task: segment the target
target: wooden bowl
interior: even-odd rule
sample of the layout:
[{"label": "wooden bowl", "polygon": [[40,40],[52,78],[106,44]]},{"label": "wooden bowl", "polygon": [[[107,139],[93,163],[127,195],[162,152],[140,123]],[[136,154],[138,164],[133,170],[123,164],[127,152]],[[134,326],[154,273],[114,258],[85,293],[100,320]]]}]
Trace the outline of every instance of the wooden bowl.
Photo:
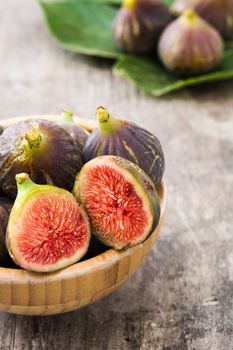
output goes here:
[{"label": "wooden bowl", "polygon": [[[103,253],[87,260],[82,261],[56,272],[39,274],[20,269],[8,268],[0,267],[0,311],[24,315],[47,315],[63,313],[80,308],[86,305],[94,302],[112,292],[125,282],[139,267],[152,248],[155,241],[159,233],[164,217],[166,202],[166,188],[164,180],[158,189],[161,205],[161,215],[158,227],[148,239],[139,245],[120,251],[109,249]],[[96,125],[92,120],[78,119],[78,124],[91,131]],[[9,125],[16,121],[30,118],[32,117],[21,117],[4,120],[0,122],[4,127]],[[58,120],[58,116],[39,116],[41,118],[53,120]]]}]

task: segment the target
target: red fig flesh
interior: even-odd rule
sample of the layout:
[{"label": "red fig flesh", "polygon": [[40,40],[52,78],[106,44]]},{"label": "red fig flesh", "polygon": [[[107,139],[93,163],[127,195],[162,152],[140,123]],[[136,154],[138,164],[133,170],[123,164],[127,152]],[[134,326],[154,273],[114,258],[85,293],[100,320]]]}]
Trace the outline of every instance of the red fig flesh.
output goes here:
[{"label": "red fig flesh", "polygon": [[159,201],[156,190],[150,178],[139,168],[134,164],[120,157],[108,156],[102,156],[94,159],[85,164],[80,173],[77,177],[74,188],[74,194],[79,201],[83,204],[90,218],[94,233],[100,241],[116,249],[120,249],[137,244],[145,240],[152,231],[157,226],[160,214],[160,208]]},{"label": "red fig flesh", "polygon": [[88,218],[83,208],[78,204],[73,196],[67,191],[53,186],[43,185],[36,185],[30,180],[27,174],[17,175],[18,195],[10,215],[7,231],[7,245],[10,254],[15,263],[25,269],[40,272],[54,271],[70,265],[81,259],[88,249],[90,237],[90,230]]}]

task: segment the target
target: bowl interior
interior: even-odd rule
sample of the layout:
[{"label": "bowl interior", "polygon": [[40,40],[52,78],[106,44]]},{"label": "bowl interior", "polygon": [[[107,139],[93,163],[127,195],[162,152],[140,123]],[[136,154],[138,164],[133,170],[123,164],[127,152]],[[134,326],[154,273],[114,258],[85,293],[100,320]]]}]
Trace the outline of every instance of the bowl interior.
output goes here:
[{"label": "bowl interior", "polygon": [[[65,312],[78,308],[94,301],[108,294],[120,285],[135,272],[151,249],[160,231],[164,216],[167,197],[165,182],[163,180],[157,190],[160,199],[161,207],[161,214],[159,223],[155,231],[142,243],[133,247],[117,251],[94,242],[94,246],[95,250],[89,251],[83,259],[77,263],[62,270],[50,273],[37,273],[26,271],[16,267],[0,267],[0,310],[18,314],[41,315]],[[90,131],[97,125],[93,120],[80,119],[75,119],[78,124]],[[36,116],[31,117],[22,117],[3,120],[0,124],[5,127],[17,121],[32,118],[39,118]],[[55,121],[59,120],[57,116],[45,115],[47,116],[39,116],[41,118]]]}]

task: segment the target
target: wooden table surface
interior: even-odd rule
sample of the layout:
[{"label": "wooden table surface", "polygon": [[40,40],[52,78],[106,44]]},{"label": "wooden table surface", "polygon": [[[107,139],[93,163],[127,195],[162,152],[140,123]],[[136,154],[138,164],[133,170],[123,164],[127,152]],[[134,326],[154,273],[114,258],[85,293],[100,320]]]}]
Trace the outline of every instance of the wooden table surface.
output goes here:
[{"label": "wooden table surface", "polygon": [[59,113],[64,108],[72,110],[82,117],[94,118],[96,106],[103,105],[116,115],[131,119],[152,131],[161,139],[166,157],[166,176],[169,193],[169,201],[165,225],[153,250],[141,269],[119,290],[98,303],[68,314],[48,317],[23,317],[0,313],[0,349],[35,349],[138,350],[233,350],[233,149],[233,82],[222,83],[189,90],[158,99],[139,93],[127,82],[112,76],[110,64],[103,60],[90,58],[66,52],[56,46],[46,31],[41,13],[35,1],[29,0],[9,0],[0,2],[0,99],[1,103],[0,118],[37,113]]}]

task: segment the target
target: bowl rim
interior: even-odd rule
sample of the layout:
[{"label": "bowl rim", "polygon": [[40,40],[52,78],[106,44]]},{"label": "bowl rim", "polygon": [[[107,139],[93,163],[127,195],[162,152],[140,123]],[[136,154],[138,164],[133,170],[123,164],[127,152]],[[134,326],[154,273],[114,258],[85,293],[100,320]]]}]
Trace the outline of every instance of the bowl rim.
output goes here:
[{"label": "bowl rim", "polygon": [[[110,267],[114,263],[132,254],[143,246],[153,235],[153,240],[155,240],[160,232],[160,228],[163,222],[164,217],[167,204],[167,188],[165,179],[163,178],[157,189],[159,196],[161,208],[160,219],[156,229],[143,242],[132,247],[119,250],[115,250],[111,248],[100,254],[89,259],[77,262],[74,264],[57,271],[52,272],[40,273],[30,271],[23,269],[0,267],[0,284],[9,283],[9,274],[12,280],[15,284],[19,283],[22,284],[24,280],[26,283],[33,278],[34,282],[39,283],[48,280],[59,281],[68,279],[75,276],[80,276],[91,272],[103,270]],[[56,115],[37,115],[31,116],[17,117],[1,120],[0,123],[3,127],[6,127],[17,120],[34,119],[42,119],[57,120],[58,116]],[[91,119],[75,118],[74,117],[76,123],[90,131],[96,127],[97,123]]]}]

